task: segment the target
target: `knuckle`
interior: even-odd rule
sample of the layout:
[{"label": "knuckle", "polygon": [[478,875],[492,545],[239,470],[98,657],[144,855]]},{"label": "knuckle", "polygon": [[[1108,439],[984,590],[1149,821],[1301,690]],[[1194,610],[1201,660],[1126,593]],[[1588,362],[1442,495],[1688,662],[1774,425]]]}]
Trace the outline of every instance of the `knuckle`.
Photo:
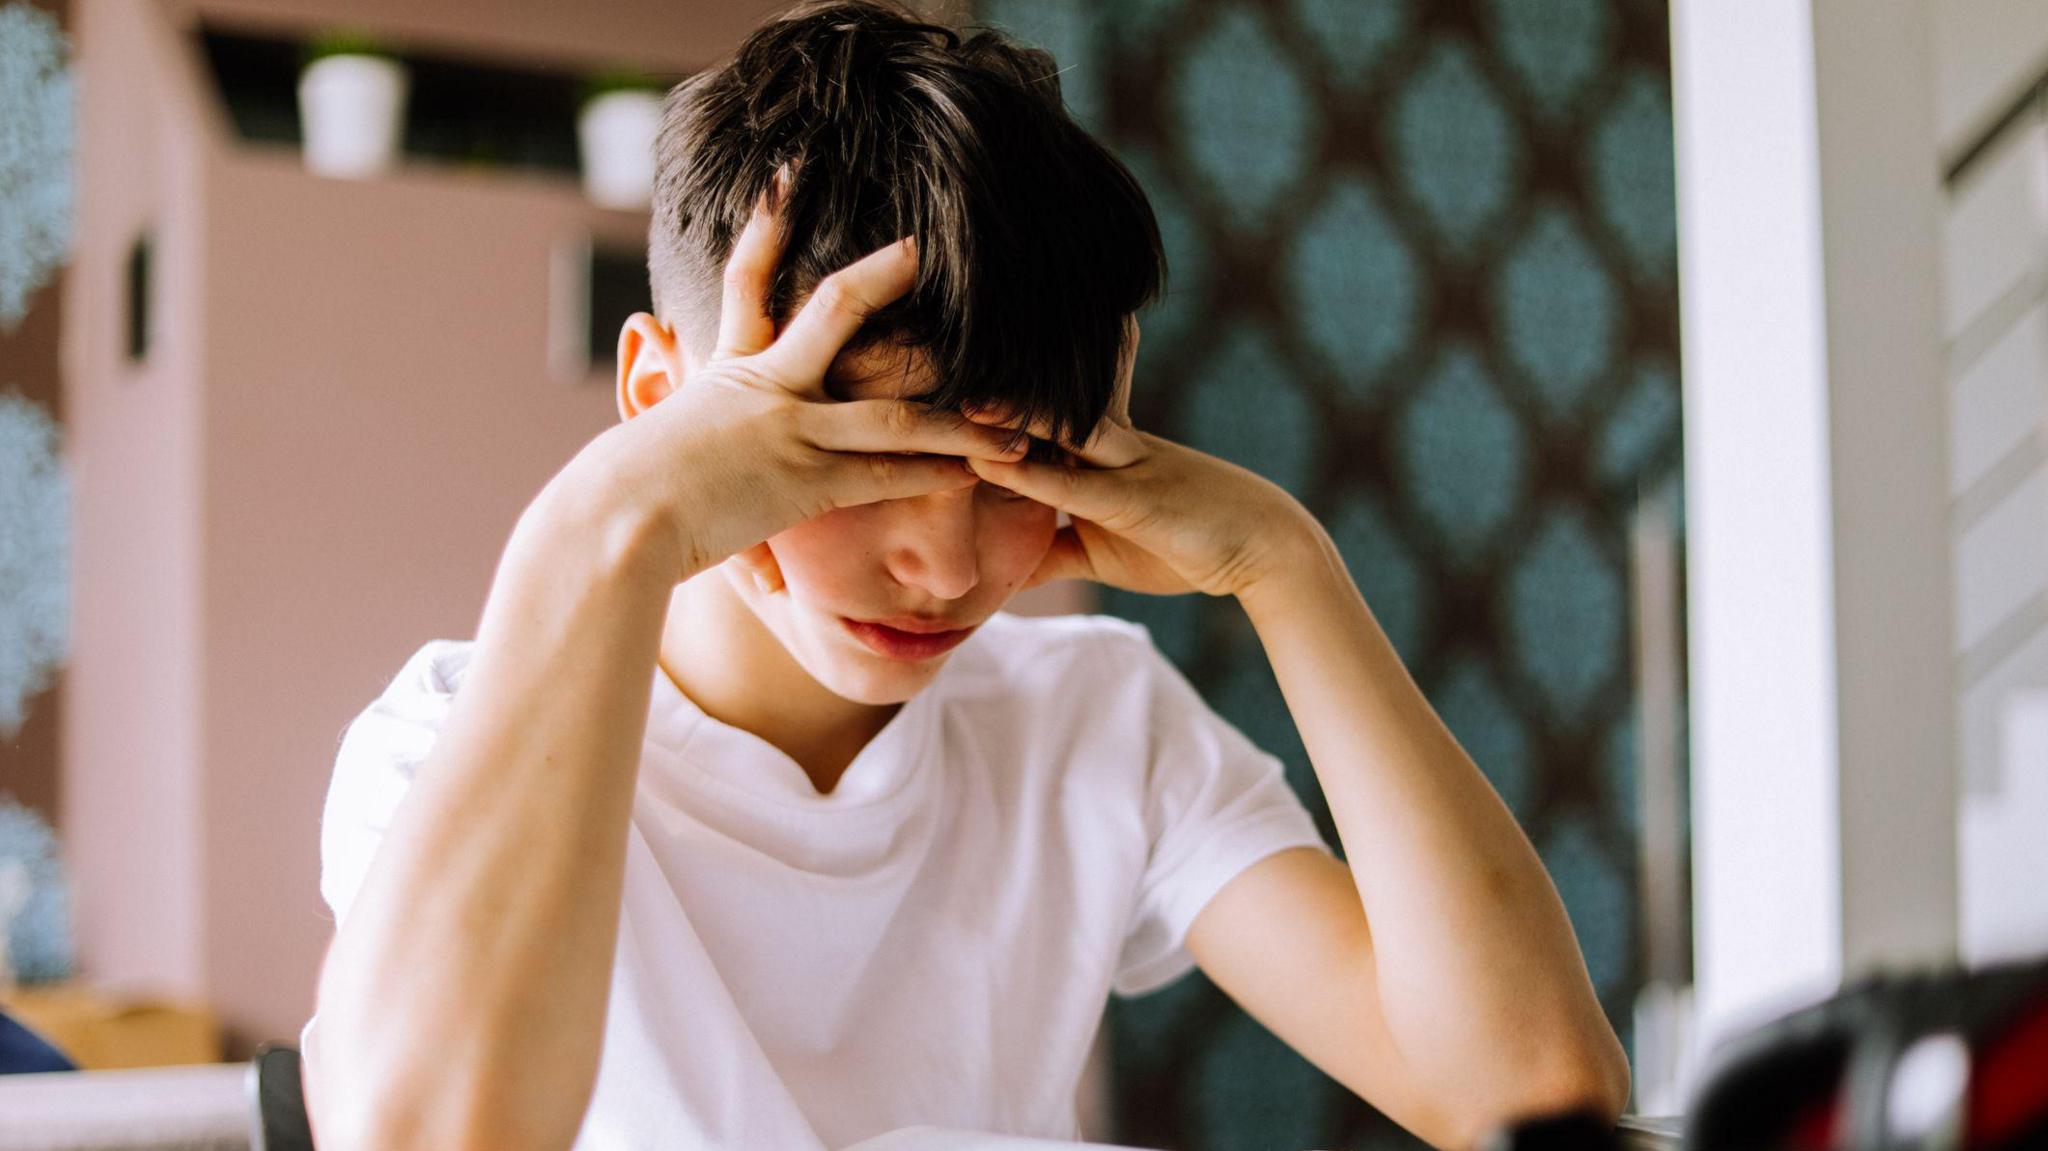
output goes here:
[{"label": "knuckle", "polygon": [[899,437],[906,437],[920,430],[923,422],[921,415],[910,403],[902,401],[890,401],[888,406],[884,411],[884,425],[890,433]]},{"label": "knuckle", "polygon": [[813,434],[813,416],[811,403],[800,403],[796,401],[786,401],[786,403],[776,403],[776,428],[780,428],[785,439],[810,441]]},{"label": "knuckle", "polygon": [[769,358],[758,356],[750,356],[733,362],[734,375],[749,388],[779,398],[787,395],[781,374]]},{"label": "knuckle", "polygon": [[866,457],[870,480],[880,489],[887,490],[895,483],[902,470],[901,463],[896,457],[887,454],[877,453]]},{"label": "knuckle", "polygon": [[736,256],[732,261],[728,262],[723,271],[722,281],[725,288],[743,295],[759,295],[764,293],[766,288],[766,276],[762,270]]},{"label": "knuckle", "polygon": [[778,440],[786,442],[793,441],[807,444],[811,439],[811,425],[804,405],[796,403],[778,403],[769,410],[768,418]]},{"label": "knuckle", "polygon": [[841,273],[834,273],[822,280],[813,294],[820,306],[830,312],[864,320],[873,310]]},{"label": "knuckle", "polygon": [[1082,482],[1079,468],[1070,463],[1058,466],[1056,483],[1062,494],[1069,497],[1077,492]]}]

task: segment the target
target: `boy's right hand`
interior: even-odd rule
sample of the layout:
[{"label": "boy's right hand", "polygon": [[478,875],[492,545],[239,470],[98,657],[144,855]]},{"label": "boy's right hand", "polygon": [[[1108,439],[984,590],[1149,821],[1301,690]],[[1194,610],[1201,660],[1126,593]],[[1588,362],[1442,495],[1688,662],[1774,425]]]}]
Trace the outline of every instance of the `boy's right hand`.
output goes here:
[{"label": "boy's right hand", "polygon": [[837,508],[964,488],[979,482],[963,456],[1015,462],[1026,454],[1014,435],[908,399],[833,400],[822,383],[830,364],[869,316],[907,291],[915,281],[918,256],[908,237],[825,277],[780,334],[768,309],[769,289],[783,244],[778,218],[765,196],[736,242],[725,271],[718,339],[710,358],[657,403],[594,439],[560,478],[590,467],[609,507],[624,503],[678,568],[678,582],[780,531]]}]

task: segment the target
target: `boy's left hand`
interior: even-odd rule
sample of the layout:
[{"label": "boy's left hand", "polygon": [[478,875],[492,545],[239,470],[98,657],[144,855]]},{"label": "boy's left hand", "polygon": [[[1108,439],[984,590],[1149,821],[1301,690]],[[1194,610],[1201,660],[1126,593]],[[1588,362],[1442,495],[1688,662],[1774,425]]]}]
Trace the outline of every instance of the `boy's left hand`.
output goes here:
[{"label": "boy's left hand", "polygon": [[[1082,578],[1150,595],[1198,591],[1217,596],[1239,594],[1299,556],[1320,529],[1305,508],[1278,485],[1240,466],[1133,428],[1127,409],[1138,340],[1137,322],[1131,318],[1129,340],[1109,412],[1085,444],[1060,444],[1076,458],[1074,463],[969,459],[969,464],[983,480],[1066,512],[1073,522],[1059,531],[1049,552],[1026,586],[1063,578]],[[998,426],[1017,426],[1003,411],[969,410],[969,419]],[[1047,439],[1047,428],[1035,425],[1024,430]]]}]

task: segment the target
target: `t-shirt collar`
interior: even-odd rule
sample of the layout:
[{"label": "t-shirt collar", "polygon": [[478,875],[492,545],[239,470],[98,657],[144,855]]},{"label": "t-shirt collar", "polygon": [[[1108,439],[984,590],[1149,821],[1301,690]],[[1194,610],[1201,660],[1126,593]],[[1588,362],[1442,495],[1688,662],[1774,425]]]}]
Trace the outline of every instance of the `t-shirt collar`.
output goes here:
[{"label": "t-shirt collar", "polygon": [[917,789],[911,786],[925,768],[931,732],[952,664],[950,660],[930,684],[910,699],[858,753],[829,794],[820,794],[796,761],[762,737],[709,716],[688,698],[658,664],[655,670],[647,732],[650,752],[659,750],[689,784],[734,798],[745,798],[818,815],[892,807],[911,798]]}]

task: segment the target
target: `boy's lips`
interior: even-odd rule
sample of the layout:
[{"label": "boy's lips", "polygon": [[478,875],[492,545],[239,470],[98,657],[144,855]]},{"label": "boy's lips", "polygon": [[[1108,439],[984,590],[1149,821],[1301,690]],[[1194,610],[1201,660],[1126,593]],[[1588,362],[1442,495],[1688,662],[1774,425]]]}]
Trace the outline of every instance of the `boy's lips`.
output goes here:
[{"label": "boy's lips", "polygon": [[852,616],[845,616],[856,623],[869,623],[917,635],[937,635],[943,631],[966,631],[974,626],[966,623],[954,623],[940,619],[928,619],[924,616],[885,616],[881,619],[856,619]]},{"label": "boy's lips", "polygon": [[913,662],[932,658],[951,649],[970,636],[978,625],[961,626],[950,622],[910,617],[896,617],[880,620],[860,620],[849,617],[841,617],[849,632],[872,651],[889,658]]}]

